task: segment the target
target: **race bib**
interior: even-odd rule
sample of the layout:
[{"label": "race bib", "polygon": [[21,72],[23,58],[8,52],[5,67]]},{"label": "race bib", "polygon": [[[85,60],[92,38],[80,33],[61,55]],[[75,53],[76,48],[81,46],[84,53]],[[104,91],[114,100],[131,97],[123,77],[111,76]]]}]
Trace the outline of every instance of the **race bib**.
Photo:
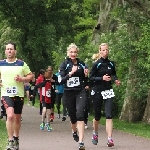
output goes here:
[{"label": "race bib", "polygon": [[6,89],[6,93],[8,96],[11,95],[17,95],[17,87],[7,87]]},{"label": "race bib", "polygon": [[31,86],[31,90],[34,90],[34,87],[36,86]]},{"label": "race bib", "polygon": [[114,89],[109,89],[111,90],[106,90],[101,92],[101,93],[103,97],[103,99],[106,99],[111,98],[115,96],[113,90]]},{"label": "race bib", "polygon": [[80,84],[79,77],[71,77],[71,79],[70,77],[68,81],[67,79],[67,87],[73,87],[81,85]]},{"label": "race bib", "polygon": [[46,95],[47,97],[51,97],[51,90],[50,89],[46,91]]}]

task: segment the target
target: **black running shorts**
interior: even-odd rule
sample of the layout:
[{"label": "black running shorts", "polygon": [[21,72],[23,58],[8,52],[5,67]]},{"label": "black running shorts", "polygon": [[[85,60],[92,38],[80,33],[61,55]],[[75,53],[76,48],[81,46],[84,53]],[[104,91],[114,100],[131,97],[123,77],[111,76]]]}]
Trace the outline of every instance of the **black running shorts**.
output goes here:
[{"label": "black running shorts", "polygon": [[2,102],[6,110],[8,107],[13,107],[14,109],[14,113],[17,114],[22,114],[22,111],[24,103],[24,98],[22,97],[17,96],[13,97],[6,96],[2,96]]}]

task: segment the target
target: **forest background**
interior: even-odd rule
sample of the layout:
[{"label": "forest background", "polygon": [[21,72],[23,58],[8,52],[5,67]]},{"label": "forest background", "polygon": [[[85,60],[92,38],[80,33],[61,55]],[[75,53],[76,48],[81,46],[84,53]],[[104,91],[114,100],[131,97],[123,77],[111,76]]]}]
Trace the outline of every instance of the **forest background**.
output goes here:
[{"label": "forest background", "polygon": [[122,83],[120,87],[114,86],[115,95],[116,95],[114,102],[114,110],[113,112],[115,117],[128,122],[144,122],[150,125],[150,72],[150,0],[67,0],[8,0],[0,0],[0,55],[1,59],[5,58],[4,51],[5,47],[4,46],[6,41],[13,41],[17,43],[17,51],[18,49],[17,57],[26,61],[29,65],[32,71],[37,72],[42,68],[44,69],[48,66],[52,65],[56,73],[60,64],[65,59],[67,47],[70,43],[75,43],[80,49],[79,56],[90,68],[93,62],[92,57],[93,53],[98,53],[98,46],[102,43],[109,43],[110,54],[109,58],[115,62],[116,66],[117,74]]}]

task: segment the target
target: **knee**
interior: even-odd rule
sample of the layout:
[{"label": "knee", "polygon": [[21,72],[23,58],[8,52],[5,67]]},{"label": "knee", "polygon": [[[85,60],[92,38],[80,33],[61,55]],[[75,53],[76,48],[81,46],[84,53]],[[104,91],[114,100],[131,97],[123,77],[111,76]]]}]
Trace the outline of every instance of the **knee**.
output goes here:
[{"label": "knee", "polygon": [[77,120],[76,119],[72,119],[70,120],[72,124],[76,124]]},{"label": "knee", "polygon": [[21,120],[21,115],[14,118],[15,123],[19,124]]},{"label": "knee", "polygon": [[45,113],[46,113],[46,107],[43,107],[43,108],[42,112]]},{"label": "knee", "polygon": [[112,116],[110,115],[106,115],[106,119],[112,119]]},{"label": "knee", "polygon": [[85,112],[78,112],[76,113],[77,121],[84,121],[85,119]]},{"label": "knee", "polygon": [[100,120],[101,116],[95,116],[95,120],[98,121]]},{"label": "knee", "polygon": [[12,121],[13,121],[14,117],[13,114],[7,114],[7,120]]},{"label": "knee", "polygon": [[77,121],[84,121],[86,119],[83,117],[77,117]]},{"label": "knee", "polygon": [[101,111],[98,109],[99,110],[95,111],[95,120],[98,121],[101,119]]}]

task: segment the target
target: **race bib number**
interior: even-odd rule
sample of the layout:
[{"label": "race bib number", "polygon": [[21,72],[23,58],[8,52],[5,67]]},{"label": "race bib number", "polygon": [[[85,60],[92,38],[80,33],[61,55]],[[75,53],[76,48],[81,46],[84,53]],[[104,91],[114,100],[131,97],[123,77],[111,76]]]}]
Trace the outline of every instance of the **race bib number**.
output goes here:
[{"label": "race bib number", "polygon": [[101,93],[103,97],[103,99],[106,99],[111,98],[115,96],[113,90],[114,89],[109,89],[111,90],[106,90],[101,92]]},{"label": "race bib number", "polygon": [[81,85],[80,84],[79,77],[71,77],[71,79],[70,77],[68,81],[67,79],[67,87],[73,87]]},{"label": "race bib number", "polygon": [[34,87],[36,86],[31,86],[31,90],[34,90]]},{"label": "race bib number", "polygon": [[51,90],[50,89],[46,91],[46,95],[47,97],[51,97]]},{"label": "race bib number", "polygon": [[7,87],[6,89],[6,93],[8,96],[11,95],[17,95],[17,87]]}]

